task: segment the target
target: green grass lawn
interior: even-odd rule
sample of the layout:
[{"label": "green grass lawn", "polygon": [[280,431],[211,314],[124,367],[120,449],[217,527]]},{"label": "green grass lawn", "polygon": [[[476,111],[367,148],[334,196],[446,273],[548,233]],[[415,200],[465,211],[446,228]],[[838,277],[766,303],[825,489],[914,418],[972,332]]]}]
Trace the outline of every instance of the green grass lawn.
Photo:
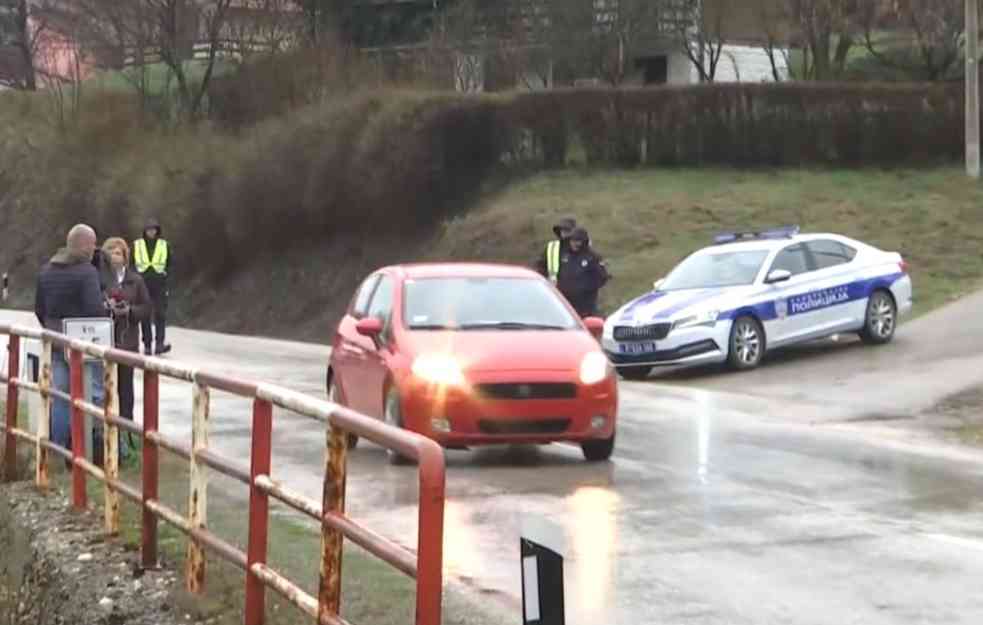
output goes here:
[{"label": "green grass lawn", "polygon": [[602,308],[609,314],[627,300],[645,292],[687,254],[711,243],[714,234],[729,229],[799,224],[804,232],[832,232],[854,237],[887,250],[900,252],[909,263],[915,289],[916,315],[924,313],[981,286],[983,272],[983,187],[970,181],[959,168],[945,168],[933,170],[859,171],[702,169],[614,171],[573,170],[535,175],[486,199],[479,208],[446,224],[427,254],[431,259],[459,259],[463,258],[530,263],[541,253],[555,219],[570,213],[589,230],[595,249],[607,259],[613,278],[602,292]]},{"label": "green grass lawn", "polygon": [[[178,84],[177,79],[172,70],[164,63],[147,64],[144,68],[135,67],[122,70],[107,70],[97,72],[85,81],[85,87],[109,90],[124,90],[133,89],[145,79],[148,95],[160,95],[169,90],[173,92],[177,90]],[[198,85],[203,77],[207,64],[203,61],[190,61],[185,64],[187,78],[191,84]],[[234,70],[235,64],[227,62],[216,61],[213,71],[213,77],[222,76]]]}]

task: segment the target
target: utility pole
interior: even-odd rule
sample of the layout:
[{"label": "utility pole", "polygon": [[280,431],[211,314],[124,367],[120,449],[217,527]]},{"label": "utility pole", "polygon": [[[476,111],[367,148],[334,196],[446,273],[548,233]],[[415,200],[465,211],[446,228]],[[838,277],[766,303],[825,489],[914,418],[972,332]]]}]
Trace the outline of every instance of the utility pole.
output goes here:
[{"label": "utility pole", "polygon": [[968,176],[978,180],[980,176],[980,127],[979,72],[978,64],[979,52],[979,15],[978,0],[965,0],[966,16],[966,163]]}]

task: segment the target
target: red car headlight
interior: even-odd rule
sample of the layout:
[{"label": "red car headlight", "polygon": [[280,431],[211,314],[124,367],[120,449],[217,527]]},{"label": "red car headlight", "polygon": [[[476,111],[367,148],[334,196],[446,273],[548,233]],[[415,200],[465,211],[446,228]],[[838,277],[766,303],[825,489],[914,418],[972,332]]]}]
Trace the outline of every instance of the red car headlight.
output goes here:
[{"label": "red car headlight", "polygon": [[431,354],[421,356],[415,359],[412,366],[412,371],[414,375],[421,379],[436,385],[449,386],[463,386],[466,382],[460,362],[452,356],[444,354]]},{"label": "red car headlight", "polygon": [[580,368],[580,380],[583,385],[592,385],[603,381],[614,371],[607,357],[602,352],[596,351],[588,353],[583,359]]}]

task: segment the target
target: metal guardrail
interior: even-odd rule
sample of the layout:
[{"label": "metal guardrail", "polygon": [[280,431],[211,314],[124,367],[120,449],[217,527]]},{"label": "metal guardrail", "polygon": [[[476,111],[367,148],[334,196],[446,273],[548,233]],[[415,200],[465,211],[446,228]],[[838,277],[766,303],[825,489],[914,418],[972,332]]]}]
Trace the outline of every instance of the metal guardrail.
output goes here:
[{"label": "metal guardrail", "polygon": [[[206,550],[246,571],[244,621],[248,625],[261,625],[265,618],[265,590],[270,587],[322,625],[347,625],[340,615],[342,549],[344,537],[416,580],[416,625],[440,625],[442,604],[442,551],[445,487],[444,451],[431,440],[329,402],[273,385],[253,382],[189,367],[180,363],[82,342],[47,330],[0,323],[0,334],[9,336],[8,374],[0,374],[0,382],[7,385],[5,422],[0,419],[0,433],[6,438],[5,475],[16,475],[16,444],[27,443],[35,446],[35,483],[43,491],[49,487],[49,451],[66,459],[72,464],[72,504],[79,509],[87,506],[86,481],[88,475],[104,483],[105,532],[115,536],[119,530],[120,494],[143,509],[141,556],[143,567],[156,567],[158,518],[172,525],[190,537],[185,572],[188,591],[203,593],[206,567]],[[345,516],[348,432],[417,460],[419,479],[419,527],[415,554]],[[274,480],[271,475],[271,447],[274,405],[327,424],[327,443],[322,502],[315,501]],[[318,597],[313,596],[267,565],[270,497],[320,522],[322,542]],[[214,452],[209,445],[210,390],[214,389],[253,400],[250,467],[244,467]],[[249,487],[249,520],[247,552],[243,552],[206,528],[208,468],[238,480]],[[159,381],[161,375],[193,384],[192,438],[190,447],[159,433]],[[189,514],[185,516],[158,501],[159,453],[162,448],[190,462]],[[143,369],[143,425],[119,418],[116,388],[118,364]],[[120,429],[142,436],[142,489],[137,489],[119,480],[117,434]],[[72,449],[63,448],[49,440],[51,400],[56,396],[71,403]],[[83,400],[83,354],[104,361],[104,405],[100,407]],[[104,463],[101,469],[85,459],[83,428],[86,413],[104,424]],[[41,340],[42,348],[39,383],[19,379],[21,338]],[[17,428],[19,389],[40,394],[43,408],[34,433]],[[69,350],[70,393],[59,392],[52,384],[52,352],[54,348]]]}]

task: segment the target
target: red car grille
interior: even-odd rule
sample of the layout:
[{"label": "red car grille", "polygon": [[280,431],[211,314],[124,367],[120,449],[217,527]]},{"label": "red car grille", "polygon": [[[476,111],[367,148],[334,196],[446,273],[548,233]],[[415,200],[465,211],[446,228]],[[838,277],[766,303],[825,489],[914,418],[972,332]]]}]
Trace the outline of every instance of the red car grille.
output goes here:
[{"label": "red car grille", "polygon": [[541,419],[539,420],[505,421],[479,420],[479,429],[485,434],[513,435],[522,434],[555,434],[564,432],[570,427],[570,419]]},{"label": "red car grille", "polygon": [[577,395],[577,384],[568,383],[491,383],[487,384],[478,384],[477,389],[478,394],[486,399],[501,400],[540,400],[563,399],[575,399]]}]

